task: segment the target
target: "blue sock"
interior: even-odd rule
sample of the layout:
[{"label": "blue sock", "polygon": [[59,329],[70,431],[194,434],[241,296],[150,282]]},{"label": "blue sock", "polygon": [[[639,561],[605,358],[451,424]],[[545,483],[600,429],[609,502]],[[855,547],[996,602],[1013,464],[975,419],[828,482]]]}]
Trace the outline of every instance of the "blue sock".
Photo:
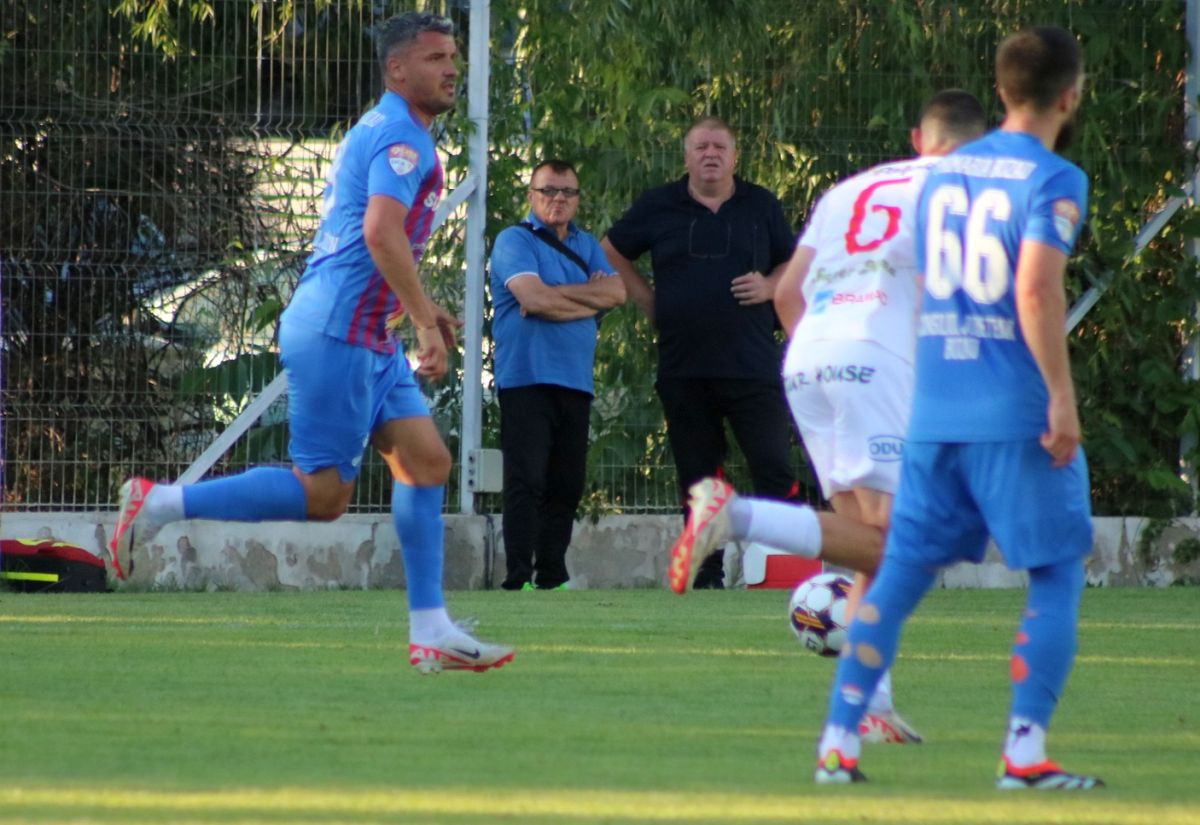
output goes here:
[{"label": "blue sock", "polygon": [[258,467],[238,475],[220,478],[185,486],[183,490],[184,517],[189,519],[193,518],[248,522],[285,520],[302,521],[307,520],[307,504],[303,486],[290,469],[278,467]]},{"label": "blue sock", "polygon": [[1074,662],[1076,646],[1078,611],[1085,580],[1085,570],[1081,560],[1077,560],[1031,569],[1026,609],[1014,645],[1011,666],[1013,693],[1011,715],[1027,718],[1047,728]]},{"label": "blue sock", "polygon": [[417,487],[395,482],[393,487],[392,502],[393,521],[400,539],[405,568],[409,606],[410,610],[430,609],[444,606],[443,587],[444,540],[444,524],[441,513],[445,487],[441,485],[428,487]]},{"label": "blue sock", "polygon": [[836,680],[831,694],[827,723],[857,733],[859,724],[880,679],[894,661],[902,625],[934,582],[935,573],[923,567],[891,560],[885,555],[879,573],[856,612],[846,643],[850,648],[839,657]]}]

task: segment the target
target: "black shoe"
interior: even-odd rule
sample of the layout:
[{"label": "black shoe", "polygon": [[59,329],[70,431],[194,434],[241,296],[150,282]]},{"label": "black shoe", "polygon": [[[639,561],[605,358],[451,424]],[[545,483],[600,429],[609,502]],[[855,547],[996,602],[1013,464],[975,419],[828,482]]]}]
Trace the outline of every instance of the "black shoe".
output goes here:
[{"label": "black shoe", "polygon": [[997,788],[1002,790],[1017,789],[1058,790],[1091,790],[1105,787],[1104,781],[1096,777],[1069,773],[1061,770],[1057,764],[1048,760],[1026,768],[1015,768],[1010,766],[1006,758],[1002,758],[997,771]]},{"label": "black shoe", "polygon": [[531,588],[530,582],[510,580],[507,579],[502,582],[501,587],[503,590],[512,591],[519,591],[525,589],[528,584]]},{"label": "black shoe", "polygon": [[718,548],[705,557],[695,575],[692,586],[696,590],[709,589],[720,590],[725,589],[723,563],[724,557],[723,548]]}]

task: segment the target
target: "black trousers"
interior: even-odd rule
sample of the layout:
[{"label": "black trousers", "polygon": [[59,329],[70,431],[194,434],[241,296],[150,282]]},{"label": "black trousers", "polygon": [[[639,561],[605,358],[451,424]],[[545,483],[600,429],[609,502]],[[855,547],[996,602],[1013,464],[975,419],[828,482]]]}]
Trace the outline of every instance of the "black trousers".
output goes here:
[{"label": "black trousers", "polygon": [[[687,515],[687,489],[697,481],[716,474],[727,458],[724,422],[728,420],[734,436],[746,459],[756,496],[784,500],[796,495],[796,479],[790,463],[791,419],[782,385],[778,382],[716,378],[660,378],[655,385],[664,409],[668,437],[677,471],[683,514]],[[708,575],[722,576],[722,554],[718,550],[705,559],[700,569]]]},{"label": "black trousers", "polygon": [[504,462],[503,525],[507,567],[504,589],[518,589],[531,580],[540,588],[554,588],[570,579],[565,562],[577,508],[585,486],[591,396],[584,392],[551,385],[534,385],[498,391],[501,413],[501,448]]}]

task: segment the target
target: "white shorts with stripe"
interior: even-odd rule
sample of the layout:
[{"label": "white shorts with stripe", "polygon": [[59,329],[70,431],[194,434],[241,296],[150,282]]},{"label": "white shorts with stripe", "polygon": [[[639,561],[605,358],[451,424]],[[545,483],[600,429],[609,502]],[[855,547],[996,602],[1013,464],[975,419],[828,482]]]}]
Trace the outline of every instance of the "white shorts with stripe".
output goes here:
[{"label": "white shorts with stripe", "polygon": [[914,371],[911,363],[871,341],[824,340],[799,342],[800,352],[789,352],[784,380],[789,406],[826,497],[855,488],[866,488],[894,494],[898,486],[903,445],[911,410]]}]

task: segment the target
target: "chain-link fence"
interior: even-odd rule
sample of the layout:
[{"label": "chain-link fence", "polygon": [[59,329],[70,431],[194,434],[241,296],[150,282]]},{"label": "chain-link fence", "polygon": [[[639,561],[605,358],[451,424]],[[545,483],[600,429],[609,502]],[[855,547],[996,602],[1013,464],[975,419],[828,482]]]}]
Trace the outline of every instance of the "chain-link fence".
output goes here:
[{"label": "chain-link fence", "polygon": [[[379,82],[370,37],[371,24],[391,13],[383,4],[297,4],[294,15],[280,16],[277,3],[216,0],[211,15],[195,18],[187,4],[165,4],[166,17],[122,14],[121,3],[16,3],[3,29],[11,35],[0,62],[0,137],[3,173],[7,498],[15,506],[37,509],[105,507],[123,478],[134,473],[174,479],[278,371],[274,323],[302,268],[316,221],[324,174],[341,133],[377,94]],[[264,461],[286,461],[286,405],[281,401],[215,469],[219,474]],[[358,507],[388,501],[383,473],[374,461],[365,473]]]}]

